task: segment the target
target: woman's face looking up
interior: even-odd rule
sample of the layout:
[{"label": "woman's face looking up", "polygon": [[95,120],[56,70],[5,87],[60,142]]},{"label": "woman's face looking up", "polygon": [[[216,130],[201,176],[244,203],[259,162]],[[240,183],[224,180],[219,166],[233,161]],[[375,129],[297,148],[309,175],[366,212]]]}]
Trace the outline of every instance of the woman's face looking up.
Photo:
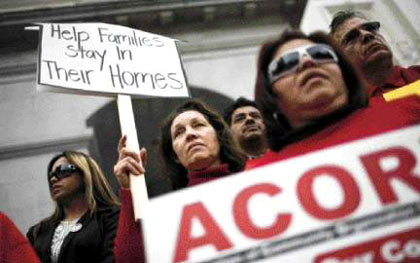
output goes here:
[{"label": "woman's face looking up", "polygon": [[171,131],[172,145],[178,161],[189,171],[206,169],[220,164],[220,156],[219,158],[220,148],[216,131],[203,114],[197,111],[191,110],[190,111],[186,111],[178,115],[173,121],[171,127]]},{"label": "woman's face looking up", "polygon": [[331,47],[319,45],[307,39],[295,39],[285,43],[279,47],[269,67],[273,73],[272,90],[276,97],[277,105],[294,128],[298,128],[304,126],[308,123],[335,111],[348,103],[348,92],[344,82],[341,70],[337,62],[337,58]]}]

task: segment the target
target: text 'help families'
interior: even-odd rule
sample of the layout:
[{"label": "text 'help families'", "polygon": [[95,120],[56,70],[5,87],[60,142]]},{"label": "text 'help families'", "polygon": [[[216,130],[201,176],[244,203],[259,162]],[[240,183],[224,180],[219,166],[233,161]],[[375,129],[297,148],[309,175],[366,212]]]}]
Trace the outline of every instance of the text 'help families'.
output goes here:
[{"label": "text 'help families'", "polygon": [[125,27],[103,24],[86,24],[82,26],[67,24],[46,24],[43,31],[43,41],[48,42],[49,48],[42,47],[40,62],[43,72],[41,76],[42,84],[69,87],[73,85],[90,86],[104,86],[118,91],[108,90],[104,92],[125,92],[136,89],[151,90],[142,95],[155,95],[152,90],[178,90],[187,88],[185,82],[174,40],[157,35]]}]

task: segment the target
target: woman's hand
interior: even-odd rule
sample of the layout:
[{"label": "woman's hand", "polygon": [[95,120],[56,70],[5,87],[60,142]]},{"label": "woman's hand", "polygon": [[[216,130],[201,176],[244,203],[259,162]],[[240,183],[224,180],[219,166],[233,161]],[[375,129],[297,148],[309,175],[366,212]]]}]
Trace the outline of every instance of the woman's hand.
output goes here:
[{"label": "woman's hand", "polygon": [[140,149],[140,155],[133,151],[127,149],[126,140],[127,142],[127,136],[123,135],[120,140],[118,145],[119,157],[118,162],[114,166],[114,173],[120,183],[121,187],[125,188],[129,188],[130,186],[129,174],[136,175],[144,174],[145,172],[144,166],[146,165],[147,157],[147,152],[145,148]]}]

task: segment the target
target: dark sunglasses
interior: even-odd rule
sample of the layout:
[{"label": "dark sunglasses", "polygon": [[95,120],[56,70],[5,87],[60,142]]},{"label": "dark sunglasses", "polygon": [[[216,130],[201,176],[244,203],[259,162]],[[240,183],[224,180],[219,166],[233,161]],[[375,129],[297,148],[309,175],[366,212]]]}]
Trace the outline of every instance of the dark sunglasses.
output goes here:
[{"label": "dark sunglasses", "polygon": [[77,166],[73,164],[62,164],[53,171],[48,174],[48,181],[49,181],[53,178],[51,177],[55,177],[58,179],[59,179],[70,176],[71,175],[75,172],[81,172],[81,169]]},{"label": "dark sunglasses", "polygon": [[309,56],[316,64],[328,63],[333,62],[338,63],[338,58],[332,47],[328,45],[324,44],[315,44],[311,45],[305,46],[294,49],[278,58],[274,59],[268,66],[268,75],[271,85],[279,79],[285,76],[290,74],[295,73],[299,66],[302,57],[305,55]]},{"label": "dark sunglasses", "polygon": [[344,36],[342,40],[342,44],[346,46],[347,45],[354,43],[361,35],[361,30],[364,30],[369,32],[373,34],[377,32],[378,31],[380,27],[380,23],[376,21],[371,21],[373,22],[368,22],[363,24],[357,28],[355,28],[351,30]]}]

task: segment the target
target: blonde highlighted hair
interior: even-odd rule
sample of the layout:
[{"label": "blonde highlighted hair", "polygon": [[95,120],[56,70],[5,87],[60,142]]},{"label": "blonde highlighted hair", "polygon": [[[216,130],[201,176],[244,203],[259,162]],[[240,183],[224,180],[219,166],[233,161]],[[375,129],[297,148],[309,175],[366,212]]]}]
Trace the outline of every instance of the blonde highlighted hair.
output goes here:
[{"label": "blonde highlighted hair", "polygon": [[[114,193],[101,168],[93,158],[81,152],[75,151],[65,151],[52,158],[48,165],[47,174],[50,173],[54,164],[59,158],[64,157],[67,159],[70,164],[74,164],[80,169],[83,180],[84,188],[84,197],[88,205],[91,216],[100,206],[119,206],[120,203],[117,197]],[[40,227],[41,223],[51,223],[60,220],[64,217],[64,207],[56,202],[55,212],[50,216],[42,220],[38,225]]]}]

